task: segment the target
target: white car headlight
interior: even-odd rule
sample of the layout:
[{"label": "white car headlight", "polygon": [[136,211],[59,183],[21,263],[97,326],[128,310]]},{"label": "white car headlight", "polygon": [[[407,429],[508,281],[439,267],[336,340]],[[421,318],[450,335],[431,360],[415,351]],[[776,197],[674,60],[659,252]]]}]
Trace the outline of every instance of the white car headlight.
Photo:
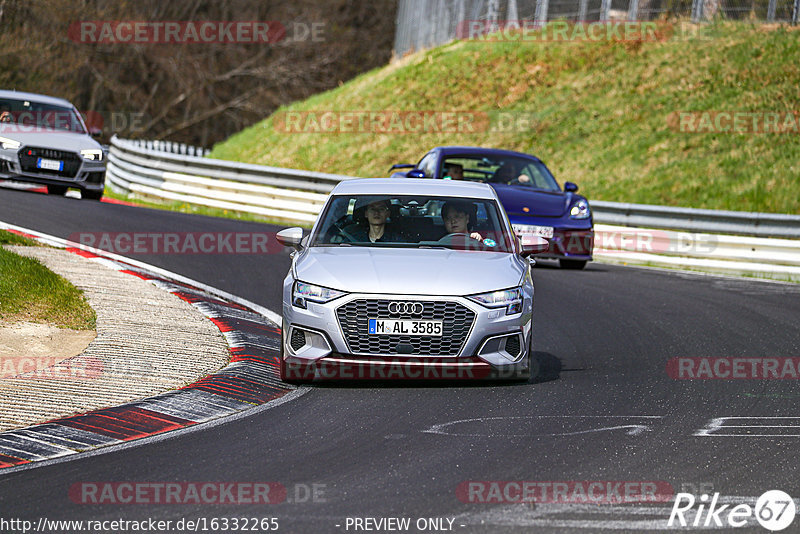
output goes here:
[{"label": "white car headlight", "polygon": [[81,150],[81,154],[84,159],[91,161],[101,161],[103,158],[103,151],[99,149],[85,149]]},{"label": "white car headlight", "polygon": [[589,206],[588,201],[584,199],[580,199],[571,207],[570,212],[570,218],[575,219],[587,219],[590,215],[590,210]]},{"label": "white car headlight", "polygon": [[3,137],[0,137],[0,147],[6,149],[15,150],[21,147],[21,143],[15,140]]},{"label": "white car headlight", "polygon": [[501,290],[481,294],[468,296],[467,298],[484,306],[490,308],[495,308],[506,307],[506,314],[510,315],[522,312],[522,292],[520,287],[511,289]]},{"label": "white car headlight", "polygon": [[347,293],[341,291],[296,281],[293,288],[293,292],[292,301],[294,306],[304,309],[307,309],[307,301],[321,303],[325,303],[329,301],[341,297]]}]

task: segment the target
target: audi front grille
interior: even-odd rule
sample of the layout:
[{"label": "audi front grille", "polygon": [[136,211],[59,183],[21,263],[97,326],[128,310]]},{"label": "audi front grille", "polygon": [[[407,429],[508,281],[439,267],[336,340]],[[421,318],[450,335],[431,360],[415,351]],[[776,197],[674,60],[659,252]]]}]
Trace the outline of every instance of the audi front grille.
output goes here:
[{"label": "audi front grille", "polygon": [[[406,301],[360,299],[349,302],[339,307],[336,312],[345,340],[351,353],[358,355],[391,355],[445,357],[454,357],[459,354],[471,330],[475,317],[475,313],[460,303],[449,301]],[[368,334],[368,322],[370,318],[387,319],[435,320],[443,322],[442,336],[416,336],[373,334]],[[398,306],[398,302],[409,305]],[[390,313],[390,305],[395,311]]]},{"label": "audi front grille", "polygon": [[[76,176],[81,166],[82,158],[77,153],[46,148],[34,147],[23,147],[18,153],[21,168],[23,172],[33,174],[48,174],[71,178]],[[63,161],[63,167],[62,171],[54,170],[41,169],[37,167],[38,158],[42,158]]]}]

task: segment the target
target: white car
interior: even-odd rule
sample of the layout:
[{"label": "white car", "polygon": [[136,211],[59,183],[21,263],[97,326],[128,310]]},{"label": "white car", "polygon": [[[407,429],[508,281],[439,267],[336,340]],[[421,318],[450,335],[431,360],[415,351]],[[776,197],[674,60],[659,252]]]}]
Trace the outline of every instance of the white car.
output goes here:
[{"label": "white car", "polygon": [[539,236],[516,237],[494,190],[486,184],[429,180],[354,179],[335,186],[309,236],[304,237],[301,227],[279,231],[277,240],[296,249],[291,269],[284,281],[282,315],[284,327],[279,369],[283,380],[298,382],[325,379],[449,379],[506,378],[527,380],[538,368],[533,356],[532,318],[534,289],[528,255],[547,251],[548,242]]},{"label": "white car", "polygon": [[0,91],[0,180],[9,180],[46,185],[49,194],[64,195],[68,188],[79,188],[82,198],[98,200],[103,196],[106,168],[106,156],[101,145],[91,137],[84,122],[76,108],[66,100],[37,94],[12,91]]}]

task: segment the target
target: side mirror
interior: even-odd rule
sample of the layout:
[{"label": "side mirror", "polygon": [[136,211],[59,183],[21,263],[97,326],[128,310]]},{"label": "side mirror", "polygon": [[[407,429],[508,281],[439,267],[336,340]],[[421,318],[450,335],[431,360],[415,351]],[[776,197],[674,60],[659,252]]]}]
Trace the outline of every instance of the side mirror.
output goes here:
[{"label": "side mirror", "polygon": [[94,138],[98,138],[102,136],[102,130],[96,127],[92,127],[88,130],[90,130],[90,136]]},{"label": "side mirror", "polygon": [[574,183],[568,181],[564,183],[564,191],[567,192],[573,192],[573,193],[578,191],[578,185]]},{"label": "side mirror", "polygon": [[303,229],[299,227],[292,227],[280,231],[276,235],[278,242],[285,246],[289,246],[299,250],[301,249],[301,243],[303,239]]},{"label": "side mirror", "polygon": [[549,249],[549,242],[544,238],[527,234],[523,234],[520,238],[521,254],[524,257],[545,252]]},{"label": "side mirror", "polygon": [[407,172],[406,175],[407,178],[425,178],[425,172],[419,169],[411,169],[413,170]]}]

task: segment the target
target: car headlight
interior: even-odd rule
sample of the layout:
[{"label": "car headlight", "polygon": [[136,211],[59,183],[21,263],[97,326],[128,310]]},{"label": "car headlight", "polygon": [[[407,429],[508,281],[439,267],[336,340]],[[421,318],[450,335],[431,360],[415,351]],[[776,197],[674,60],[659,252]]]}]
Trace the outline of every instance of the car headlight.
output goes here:
[{"label": "car headlight", "polygon": [[341,291],[296,281],[293,288],[293,295],[292,302],[294,306],[304,309],[307,309],[307,301],[320,303],[324,303],[340,297],[347,293]]},{"label": "car headlight", "polygon": [[467,298],[484,306],[490,308],[495,308],[506,307],[506,314],[511,315],[522,312],[522,291],[520,287],[511,289],[501,290],[469,296]]},{"label": "car headlight", "polygon": [[103,158],[103,151],[99,149],[85,149],[81,150],[81,154],[84,159],[91,161],[101,161]]},{"label": "car headlight", "polygon": [[589,206],[588,201],[584,199],[580,199],[571,207],[570,212],[570,218],[575,219],[587,219],[590,215],[590,210]]},{"label": "car headlight", "polygon": [[15,150],[21,147],[21,143],[15,140],[3,137],[0,137],[0,146],[4,149],[8,149]]}]

